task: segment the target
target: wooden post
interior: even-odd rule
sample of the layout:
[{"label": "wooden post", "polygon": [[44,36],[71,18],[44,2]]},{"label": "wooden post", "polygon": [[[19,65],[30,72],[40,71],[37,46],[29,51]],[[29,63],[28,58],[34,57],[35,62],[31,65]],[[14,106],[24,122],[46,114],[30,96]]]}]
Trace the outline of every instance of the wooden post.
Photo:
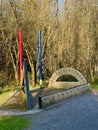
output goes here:
[{"label": "wooden post", "polygon": [[22,30],[21,27],[18,31],[18,36],[19,50],[19,76],[20,84],[22,84],[21,81],[22,83],[23,75],[23,49],[22,36]]},{"label": "wooden post", "polygon": [[38,33],[38,44],[39,56],[39,67],[40,79],[40,89],[42,86],[42,49],[41,36],[41,30],[39,30]]},{"label": "wooden post", "polygon": [[30,96],[29,85],[28,72],[27,68],[27,64],[28,63],[24,62],[24,70],[25,74],[26,86],[26,90],[27,100],[28,110],[31,110],[32,108]]}]

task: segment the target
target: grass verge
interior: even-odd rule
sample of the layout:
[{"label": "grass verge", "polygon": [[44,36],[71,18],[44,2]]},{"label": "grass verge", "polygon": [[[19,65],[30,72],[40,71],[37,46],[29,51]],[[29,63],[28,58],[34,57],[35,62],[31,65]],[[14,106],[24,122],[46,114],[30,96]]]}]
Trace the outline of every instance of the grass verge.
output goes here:
[{"label": "grass verge", "polygon": [[98,83],[92,83],[91,86],[92,89],[98,89]]},{"label": "grass verge", "polygon": [[23,128],[28,126],[30,122],[29,119],[25,118],[26,117],[12,116],[1,116],[0,119],[0,130],[22,130]]}]

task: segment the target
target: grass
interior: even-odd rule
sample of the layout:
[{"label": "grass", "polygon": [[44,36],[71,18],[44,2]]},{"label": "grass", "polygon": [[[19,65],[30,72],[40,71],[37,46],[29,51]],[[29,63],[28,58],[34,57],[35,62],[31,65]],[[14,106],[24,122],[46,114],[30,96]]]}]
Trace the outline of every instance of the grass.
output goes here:
[{"label": "grass", "polygon": [[8,92],[0,94],[0,105],[6,101],[9,97],[10,96],[10,92]]},{"label": "grass", "polygon": [[92,83],[91,86],[92,89],[98,89],[98,83]]},{"label": "grass", "polygon": [[1,116],[0,119],[0,130],[22,130],[23,128],[28,126],[30,122],[29,119],[23,117],[15,116]]},{"label": "grass", "polygon": [[10,87],[6,85],[3,89],[0,85],[0,94],[5,93],[12,91],[14,91],[16,88],[13,86]]}]

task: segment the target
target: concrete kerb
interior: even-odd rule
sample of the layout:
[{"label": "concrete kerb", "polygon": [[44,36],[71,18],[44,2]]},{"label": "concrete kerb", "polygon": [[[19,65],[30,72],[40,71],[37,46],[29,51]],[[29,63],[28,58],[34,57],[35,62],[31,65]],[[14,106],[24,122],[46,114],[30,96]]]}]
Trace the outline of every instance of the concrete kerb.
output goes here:
[{"label": "concrete kerb", "polygon": [[38,113],[42,111],[43,111],[43,109],[39,109],[37,110],[33,110],[25,111],[11,110],[0,110],[0,116],[16,116],[29,115]]}]

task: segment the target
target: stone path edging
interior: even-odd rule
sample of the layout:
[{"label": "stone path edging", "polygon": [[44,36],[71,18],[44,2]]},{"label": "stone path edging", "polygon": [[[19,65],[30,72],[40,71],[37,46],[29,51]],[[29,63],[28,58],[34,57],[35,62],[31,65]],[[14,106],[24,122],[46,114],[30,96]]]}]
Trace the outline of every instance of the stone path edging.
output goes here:
[{"label": "stone path edging", "polygon": [[8,116],[8,115],[12,116],[16,115],[15,116],[28,115],[29,115],[41,112],[43,110],[39,109],[41,110],[35,110],[25,111],[11,110],[0,110],[0,116]]}]

